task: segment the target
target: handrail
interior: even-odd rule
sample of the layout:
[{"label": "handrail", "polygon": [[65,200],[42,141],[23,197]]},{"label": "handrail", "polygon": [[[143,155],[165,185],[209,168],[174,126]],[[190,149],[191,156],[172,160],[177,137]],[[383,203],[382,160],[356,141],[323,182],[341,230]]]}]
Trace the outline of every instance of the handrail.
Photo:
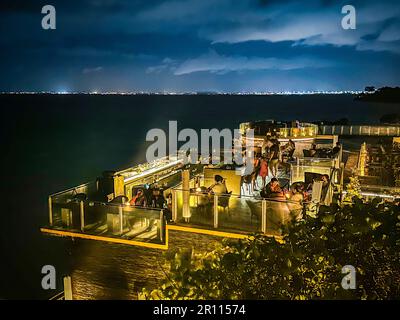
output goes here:
[{"label": "handrail", "polygon": [[[139,209],[151,211],[156,211],[158,212],[165,209],[153,207],[149,207],[133,205],[129,204],[129,202],[125,202],[124,204],[120,203],[103,202],[99,201],[88,200],[84,200],[84,202],[88,202],[90,206],[90,204],[96,205],[101,205],[115,207],[117,208],[122,206],[123,207]],[[74,201],[70,201],[69,203],[73,202]]]},{"label": "handrail", "polygon": [[64,300],[64,291],[62,291],[49,298],[49,300]]},{"label": "handrail", "polygon": [[62,194],[67,193],[71,191],[73,191],[80,188],[90,185],[90,184],[95,182],[91,181],[89,182],[87,182],[77,186],[66,189],[62,191],[57,192],[49,195],[51,197],[57,196]]}]

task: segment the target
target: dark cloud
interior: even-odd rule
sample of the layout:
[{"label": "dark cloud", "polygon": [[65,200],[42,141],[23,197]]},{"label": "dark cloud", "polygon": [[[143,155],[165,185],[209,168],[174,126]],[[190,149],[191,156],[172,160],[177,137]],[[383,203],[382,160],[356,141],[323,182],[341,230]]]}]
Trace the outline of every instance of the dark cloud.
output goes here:
[{"label": "dark cloud", "polygon": [[[351,1],[357,11],[357,30],[343,30],[340,23],[342,16],[341,9],[348,1],[312,0],[307,1],[249,0],[159,0],[151,1],[129,0],[109,0],[51,1],[57,11],[57,29],[49,31],[41,29],[41,7],[49,1],[7,0],[0,2],[0,30],[2,37],[0,47],[4,57],[0,61],[3,76],[0,80],[0,90],[49,90],[60,86],[84,90],[94,88],[115,89],[116,84],[132,90],[161,90],[167,87],[183,90],[204,90],[207,85],[214,84],[218,90],[258,87],[257,80],[264,86],[279,87],[296,86],[314,88],[341,88],[345,85],[354,88],[361,88],[367,83],[380,82],[390,84],[399,82],[399,75],[392,70],[400,68],[400,2],[392,0],[383,1],[363,0]],[[272,73],[277,80],[271,80]]]}]

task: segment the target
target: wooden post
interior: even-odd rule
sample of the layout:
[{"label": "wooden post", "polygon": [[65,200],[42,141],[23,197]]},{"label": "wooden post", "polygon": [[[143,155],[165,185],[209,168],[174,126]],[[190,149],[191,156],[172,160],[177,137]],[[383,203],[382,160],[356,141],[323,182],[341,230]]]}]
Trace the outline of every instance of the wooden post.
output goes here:
[{"label": "wooden post", "polygon": [[80,215],[81,227],[81,231],[84,232],[85,225],[84,212],[84,202],[82,201],[80,201]]},{"label": "wooden post", "polygon": [[66,276],[63,278],[64,290],[64,299],[67,300],[73,300],[72,289],[72,283],[71,278],[70,276]]},{"label": "wooden post", "polygon": [[50,226],[53,226],[53,220],[52,205],[52,200],[50,195],[48,198],[48,202],[49,218],[49,222]]},{"label": "wooden post", "polygon": [[218,228],[218,196],[216,195],[214,195],[214,204],[213,208],[214,214],[214,228]]}]

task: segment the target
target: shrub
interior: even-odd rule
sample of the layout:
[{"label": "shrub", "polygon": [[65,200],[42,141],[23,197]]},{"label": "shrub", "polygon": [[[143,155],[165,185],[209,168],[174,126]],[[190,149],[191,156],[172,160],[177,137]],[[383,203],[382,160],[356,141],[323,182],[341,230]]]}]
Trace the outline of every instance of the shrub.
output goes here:
[{"label": "shrub", "polygon": [[[144,295],[150,299],[400,299],[400,293],[400,211],[399,206],[383,203],[379,198],[366,204],[354,196],[352,205],[322,207],[316,218],[306,216],[304,220],[288,226],[282,240],[278,242],[275,238],[257,234],[243,240],[224,240],[220,247],[210,252],[202,253],[191,250],[185,250],[174,253],[168,258],[170,270],[160,288],[152,291],[144,290]],[[341,271],[344,265],[353,265],[356,269],[356,290],[344,290],[341,286],[343,275]]]}]

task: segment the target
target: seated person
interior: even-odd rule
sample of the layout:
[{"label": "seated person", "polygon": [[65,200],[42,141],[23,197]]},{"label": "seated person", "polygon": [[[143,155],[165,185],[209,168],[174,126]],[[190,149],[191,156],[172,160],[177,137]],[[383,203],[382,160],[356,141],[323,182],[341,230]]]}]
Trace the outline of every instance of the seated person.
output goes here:
[{"label": "seated person", "polygon": [[305,189],[305,184],[302,182],[294,182],[290,188],[291,197],[290,198],[291,200],[294,196],[296,201],[299,199],[304,199],[304,196],[306,192]]},{"label": "seated person", "polygon": [[337,142],[335,147],[331,150],[331,154],[330,154],[332,158],[337,156],[339,153],[341,149],[341,145],[340,142]]},{"label": "seated person", "polygon": [[162,209],[165,207],[166,203],[166,201],[164,197],[162,192],[160,192],[160,193],[154,196],[154,207]]},{"label": "seated person", "polygon": [[215,181],[215,183],[208,188],[208,190],[210,193],[219,194],[226,194],[228,193],[226,185],[225,180],[222,176],[218,175],[215,175],[214,179]]},{"label": "seated person", "polygon": [[318,150],[317,149],[316,144],[312,144],[312,146],[310,150],[309,151],[310,157],[316,157],[317,155]]},{"label": "seated person", "polygon": [[150,199],[148,203],[150,207],[161,208],[163,208],[165,200],[163,195],[160,189],[156,186],[153,186],[155,187],[149,189],[149,199]]},{"label": "seated person", "polygon": [[261,197],[266,198],[272,198],[281,197],[283,196],[283,192],[279,184],[279,182],[277,178],[272,178],[270,182],[267,185],[260,193]]},{"label": "seated person", "polygon": [[290,211],[291,219],[297,221],[298,221],[302,218],[303,214],[303,203],[305,199],[304,194],[304,184],[302,183],[294,183],[291,188],[291,193],[290,200],[295,203],[290,203]]},{"label": "seated person", "polygon": [[205,206],[209,204],[209,192],[207,187],[203,186],[202,186],[195,189],[195,193],[197,194],[197,207],[200,207]]},{"label": "seated person", "polygon": [[139,189],[136,194],[130,201],[130,205],[135,206],[145,206],[146,204],[146,199],[144,195],[144,193],[142,189]]}]

